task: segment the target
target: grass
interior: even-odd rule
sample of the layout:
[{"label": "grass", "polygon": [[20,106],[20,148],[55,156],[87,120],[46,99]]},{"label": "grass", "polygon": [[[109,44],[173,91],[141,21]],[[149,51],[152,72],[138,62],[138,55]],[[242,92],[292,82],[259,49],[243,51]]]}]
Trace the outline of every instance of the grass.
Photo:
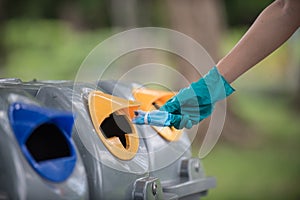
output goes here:
[{"label": "grass", "polygon": [[297,157],[296,152],[278,149],[272,147],[249,151],[220,146],[210,156],[211,158],[204,161],[208,174],[213,174],[217,179],[217,188],[210,191],[208,197],[204,199],[276,199],[299,199],[300,193],[298,189],[299,183],[299,161],[291,159],[292,156]]},{"label": "grass", "polygon": [[300,160],[298,154],[300,150],[300,125],[300,118],[299,113],[294,112],[286,101],[279,98],[274,100],[274,97],[244,93],[241,92],[235,99],[235,109],[245,119],[251,124],[256,127],[258,138],[261,142],[254,146],[242,148],[225,143],[219,143],[215,148],[203,161],[207,174],[217,177],[217,188],[211,190],[205,200],[214,199],[230,200],[239,199],[300,199]]}]

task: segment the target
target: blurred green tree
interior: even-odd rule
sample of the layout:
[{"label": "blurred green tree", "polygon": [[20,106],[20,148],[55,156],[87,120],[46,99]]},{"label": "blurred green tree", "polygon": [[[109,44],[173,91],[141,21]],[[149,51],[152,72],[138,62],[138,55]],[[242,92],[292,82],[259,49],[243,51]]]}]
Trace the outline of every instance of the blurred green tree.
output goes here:
[{"label": "blurred green tree", "polygon": [[227,18],[228,24],[230,26],[249,26],[256,18],[265,7],[270,4],[274,0],[253,0],[249,1],[233,0],[224,0]]},{"label": "blurred green tree", "polygon": [[4,63],[5,53],[5,49],[3,43],[4,43],[3,38],[4,38],[3,34],[4,24],[4,15],[3,4],[3,0],[0,0],[0,70]]}]

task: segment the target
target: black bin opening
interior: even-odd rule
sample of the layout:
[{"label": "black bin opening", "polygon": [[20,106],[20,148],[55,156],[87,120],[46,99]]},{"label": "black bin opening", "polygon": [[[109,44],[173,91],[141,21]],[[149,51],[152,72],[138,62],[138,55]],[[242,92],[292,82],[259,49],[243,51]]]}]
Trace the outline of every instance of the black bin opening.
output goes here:
[{"label": "black bin opening", "polygon": [[55,125],[51,123],[45,123],[36,128],[29,137],[26,142],[26,146],[33,158],[38,162],[70,156],[71,154],[67,141],[60,129]]},{"label": "black bin opening", "polygon": [[132,129],[130,125],[126,116],[124,115],[119,115],[115,113],[113,113],[103,121],[99,127],[101,131],[105,136],[106,138],[117,137],[118,137],[122,144],[125,149],[127,146],[127,144],[125,134],[130,134],[132,133]]}]

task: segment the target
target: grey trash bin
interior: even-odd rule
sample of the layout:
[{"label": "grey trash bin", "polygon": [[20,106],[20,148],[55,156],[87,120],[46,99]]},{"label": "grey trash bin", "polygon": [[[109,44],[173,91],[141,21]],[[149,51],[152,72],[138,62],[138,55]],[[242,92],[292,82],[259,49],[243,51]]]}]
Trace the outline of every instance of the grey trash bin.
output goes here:
[{"label": "grey trash bin", "polygon": [[[72,112],[75,116],[75,126],[72,137],[81,157],[87,176],[89,196],[90,199],[192,199],[198,199],[205,194],[211,188],[215,186],[215,179],[205,176],[199,159],[191,157],[190,142],[185,132],[178,132],[175,137],[162,131],[149,126],[136,126],[131,123],[126,109],[130,111],[131,102],[126,100],[135,100],[132,89],[140,86],[134,83],[126,84],[122,83],[116,87],[116,82],[105,81],[98,85],[83,83],[74,83],[70,81],[41,81],[23,82],[17,79],[1,80],[3,88],[18,89],[33,97],[34,101],[41,102],[45,107],[66,112]],[[107,93],[122,97],[118,98]]]}]

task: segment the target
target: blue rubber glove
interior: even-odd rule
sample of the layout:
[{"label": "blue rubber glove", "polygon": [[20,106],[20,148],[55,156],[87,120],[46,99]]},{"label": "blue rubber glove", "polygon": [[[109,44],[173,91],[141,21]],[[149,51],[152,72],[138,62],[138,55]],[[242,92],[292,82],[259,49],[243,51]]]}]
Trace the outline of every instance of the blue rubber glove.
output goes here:
[{"label": "blue rubber glove", "polygon": [[[224,77],[220,75],[216,67],[213,67],[205,76],[198,81],[191,84],[190,86],[179,91],[179,93],[172,98],[161,107],[159,111],[153,111],[148,113],[145,119],[146,114],[141,113],[137,113],[136,119],[132,122],[138,122],[138,124],[148,124],[158,126],[173,126],[178,129],[186,128],[190,128],[194,125],[199,123],[202,120],[210,116],[214,108],[214,104],[218,101],[224,99],[235,91],[224,78]],[[150,121],[148,119],[150,115]]]},{"label": "blue rubber glove", "polygon": [[176,115],[180,114],[182,116],[181,121],[178,120],[171,123],[171,125],[178,129],[189,128],[193,125],[198,124],[202,120],[210,116],[214,108],[214,104],[219,101],[224,99],[235,91],[230,85],[218,71],[217,67],[213,67],[205,76],[196,82],[192,83],[190,86],[179,91],[180,92],[164,104],[160,109],[162,111],[166,111],[172,114]]}]

